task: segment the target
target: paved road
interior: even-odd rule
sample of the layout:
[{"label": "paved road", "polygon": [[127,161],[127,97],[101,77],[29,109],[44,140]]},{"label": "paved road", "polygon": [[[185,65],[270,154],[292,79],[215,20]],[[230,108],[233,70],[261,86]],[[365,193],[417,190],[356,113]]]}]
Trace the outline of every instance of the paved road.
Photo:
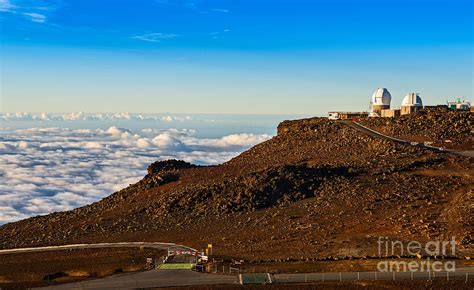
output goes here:
[{"label": "paved road", "polygon": [[460,151],[449,149],[440,150],[442,148],[426,145],[422,143],[413,143],[409,141],[392,137],[381,133],[353,121],[341,121],[342,123],[347,125],[370,136],[375,137],[381,138],[404,144],[414,144],[414,146],[420,146],[438,152],[445,152],[456,155],[468,157],[474,157],[474,151]]},{"label": "paved road", "polygon": [[197,285],[213,285],[238,284],[238,277],[236,276],[199,273],[191,270],[153,270],[149,271],[131,274],[126,274],[116,275],[100,279],[91,280],[75,283],[64,284],[60,285],[41,288],[36,288],[34,289],[69,290],[81,289],[94,290],[99,290],[110,289],[119,290],[143,288],[160,287],[186,286]]},{"label": "paved road", "polygon": [[167,259],[166,263],[183,263],[187,264],[192,263],[196,263],[198,257],[189,255],[185,254],[187,255],[181,255],[169,256]]},{"label": "paved road", "polygon": [[[199,273],[189,270],[153,270],[144,272],[121,274],[99,279],[89,280],[76,283],[71,283],[37,289],[118,289],[116,290],[155,287],[185,286],[192,285],[227,284],[238,283],[238,279],[236,276],[216,275]],[[25,253],[77,249],[115,248],[138,247],[151,248],[163,250],[171,249],[178,250],[189,250],[196,251],[195,249],[185,246],[172,243],[144,242],[123,242],[119,243],[78,244],[67,245],[10,249],[0,250],[0,254]],[[177,262],[185,262],[195,257],[185,255],[174,258]]]},{"label": "paved road", "polygon": [[82,249],[109,248],[129,248],[127,247],[138,248],[142,247],[145,248],[151,248],[155,249],[166,250],[170,248],[178,250],[189,250],[196,251],[195,249],[185,246],[172,243],[146,242],[121,242],[117,243],[108,243],[86,244],[78,244],[55,246],[38,247],[24,248],[8,249],[0,250],[0,254],[24,253],[27,252],[38,252],[59,250]]}]

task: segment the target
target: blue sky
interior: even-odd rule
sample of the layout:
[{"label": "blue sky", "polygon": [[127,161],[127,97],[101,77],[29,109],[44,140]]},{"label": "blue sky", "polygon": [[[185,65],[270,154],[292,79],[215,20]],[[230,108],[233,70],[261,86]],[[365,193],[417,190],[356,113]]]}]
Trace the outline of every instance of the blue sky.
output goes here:
[{"label": "blue sky", "polygon": [[352,0],[277,1],[247,0],[232,1],[153,0],[0,0],[1,40],[1,111],[92,112],[137,112],[305,114],[323,114],[329,110],[367,110],[370,96],[378,86],[388,87],[392,94],[394,106],[398,106],[404,94],[411,91],[419,92],[427,104],[438,104],[455,97],[473,97],[473,0]]}]

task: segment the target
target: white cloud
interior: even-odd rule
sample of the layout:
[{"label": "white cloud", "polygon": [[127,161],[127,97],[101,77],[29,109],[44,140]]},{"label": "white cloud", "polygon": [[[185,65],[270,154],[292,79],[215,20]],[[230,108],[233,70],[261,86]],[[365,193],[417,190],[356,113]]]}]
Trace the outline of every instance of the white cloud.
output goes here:
[{"label": "white cloud", "polygon": [[212,12],[227,13],[228,13],[231,11],[227,9],[211,9]]},{"label": "white cloud", "polygon": [[136,36],[133,36],[132,39],[136,39],[149,42],[160,42],[164,40],[167,40],[176,38],[180,35],[175,34],[161,33],[149,33],[145,34]]},{"label": "white cloud", "polygon": [[42,143],[39,147],[40,151],[56,151],[60,152],[63,151],[63,147],[60,145],[56,143]]},{"label": "white cloud", "polygon": [[211,9],[200,7],[203,5],[199,5],[201,1],[185,0],[155,0],[154,2],[160,5],[175,7],[180,7],[188,9],[194,11],[198,13],[206,13],[213,12],[222,13],[226,13],[230,12],[230,10],[217,8]]},{"label": "white cloud", "polygon": [[22,13],[22,14],[31,20],[31,21],[39,23],[44,23],[46,20],[46,16],[42,14],[30,12],[28,13],[26,12]]},{"label": "white cloud", "polygon": [[168,133],[164,133],[160,134],[154,138],[153,137],[152,143],[161,149],[184,150],[185,150],[185,145],[179,139],[175,137],[171,134],[167,132]]},{"label": "white cloud", "polygon": [[24,141],[22,141],[18,142],[18,145],[17,145],[19,149],[26,149],[30,146],[29,145],[28,143]]},{"label": "white cloud", "polygon": [[136,143],[138,148],[147,148],[151,146],[151,144],[148,140],[144,138],[139,138],[141,139],[138,139]]},{"label": "white cloud", "polygon": [[112,121],[119,120],[134,120],[138,121],[161,120],[170,119],[174,121],[187,121],[192,120],[192,116],[174,115],[161,115],[163,114],[150,115],[134,114],[126,112],[116,113],[86,113],[78,112],[65,114],[37,113],[29,113],[20,112],[16,113],[0,113],[0,121],[68,121],[72,122],[77,121],[103,121],[108,120]]},{"label": "white cloud", "polygon": [[50,15],[52,15],[60,6],[62,2],[61,0],[30,0],[16,1],[13,5],[11,0],[0,0],[0,12],[7,12],[16,15],[33,22],[40,23],[45,23]]},{"label": "white cloud", "polygon": [[14,208],[9,206],[0,206],[0,223],[11,222],[18,220],[24,219],[29,217],[29,216],[20,212]]},{"label": "white cloud", "polygon": [[163,116],[161,120],[164,122],[173,122],[174,120],[175,119],[171,116]]},{"label": "white cloud", "polygon": [[0,0],[0,11],[5,12],[13,12],[14,9],[18,7],[14,5],[8,0]]},{"label": "white cloud", "polygon": [[80,112],[75,112],[61,116],[63,117],[63,120],[80,120],[84,119],[84,113]]},{"label": "white cloud", "polygon": [[[72,209],[98,200],[141,179],[146,173],[147,166],[157,160],[175,158],[202,165],[223,163],[255,144],[267,140],[270,135],[234,134],[217,138],[196,138],[193,129],[165,129],[149,128],[135,131],[111,125],[108,129],[70,129],[58,127],[18,129],[0,129],[0,195],[0,224],[25,218],[30,216],[46,214],[51,212]],[[22,118],[33,115],[18,114]],[[56,118],[51,113],[48,118]],[[37,118],[38,122],[44,122]],[[156,121],[162,120],[157,117]]]},{"label": "white cloud", "polygon": [[175,116],[167,115],[162,117],[161,116],[161,121],[168,123],[174,122],[177,121],[182,122],[187,121],[191,121],[192,119],[192,117],[188,116]]},{"label": "white cloud", "polygon": [[218,142],[219,143],[223,146],[235,145],[248,147],[253,145],[264,141],[270,138],[270,136],[268,135],[240,134],[234,134],[226,136],[225,136],[221,138]]},{"label": "white cloud", "polygon": [[218,39],[220,35],[230,32],[230,29],[225,29],[221,31],[216,31],[209,33],[210,37],[211,35],[213,39]]},{"label": "white cloud", "polygon": [[117,136],[120,136],[127,133],[129,134],[130,132],[128,130],[121,128],[116,127],[118,126],[113,126],[106,130],[106,133]]},{"label": "white cloud", "polygon": [[103,148],[103,145],[101,143],[97,142],[86,142],[84,146],[85,148],[90,149],[99,149]]},{"label": "white cloud", "polygon": [[0,143],[0,153],[7,153],[14,152],[16,148],[16,146],[9,144]]}]

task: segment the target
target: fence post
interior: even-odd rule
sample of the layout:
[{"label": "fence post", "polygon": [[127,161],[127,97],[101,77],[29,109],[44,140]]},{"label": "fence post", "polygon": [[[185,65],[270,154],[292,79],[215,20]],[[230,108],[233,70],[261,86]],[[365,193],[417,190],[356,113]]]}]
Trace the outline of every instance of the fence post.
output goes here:
[{"label": "fence post", "polygon": [[393,273],[393,281],[395,281],[395,271],[391,272]]},{"label": "fence post", "polygon": [[360,272],[357,272],[357,280],[360,280]]},{"label": "fence post", "polygon": [[449,281],[449,271],[446,272],[447,276],[447,281]]},{"label": "fence post", "polygon": [[342,282],[342,273],[340,272],[339,274],[340,282]]},{"label": "fence post", "polygon": [[429,275],[429,280],[431,280],[431,271],[428,271]]},{"label": "fence post", "polygon": [[[323,271],[322,276],[322,282],[325,282],[325,274]],[[466,277],[466,283],[467,281],[467,275]]]}]

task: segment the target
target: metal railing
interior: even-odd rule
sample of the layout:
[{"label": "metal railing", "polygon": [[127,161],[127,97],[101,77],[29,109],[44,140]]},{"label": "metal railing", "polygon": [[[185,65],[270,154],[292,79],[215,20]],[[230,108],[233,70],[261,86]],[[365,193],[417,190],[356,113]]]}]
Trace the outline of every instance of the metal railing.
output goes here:
[{"label": "metal railing", "polygon": [[467,283],[470,281],[474,280],[474,269],[473,271],[445,272],[365,272],[337,272],[315,273],[287,274],[272,274],[272,281],[275,283],[301,283],[314,282],[337,281],[342,282],[346,281],[365,280],[413,280],[417,279],[436,280],[442,279],[447,281],[454,280],[463,280]]}]

